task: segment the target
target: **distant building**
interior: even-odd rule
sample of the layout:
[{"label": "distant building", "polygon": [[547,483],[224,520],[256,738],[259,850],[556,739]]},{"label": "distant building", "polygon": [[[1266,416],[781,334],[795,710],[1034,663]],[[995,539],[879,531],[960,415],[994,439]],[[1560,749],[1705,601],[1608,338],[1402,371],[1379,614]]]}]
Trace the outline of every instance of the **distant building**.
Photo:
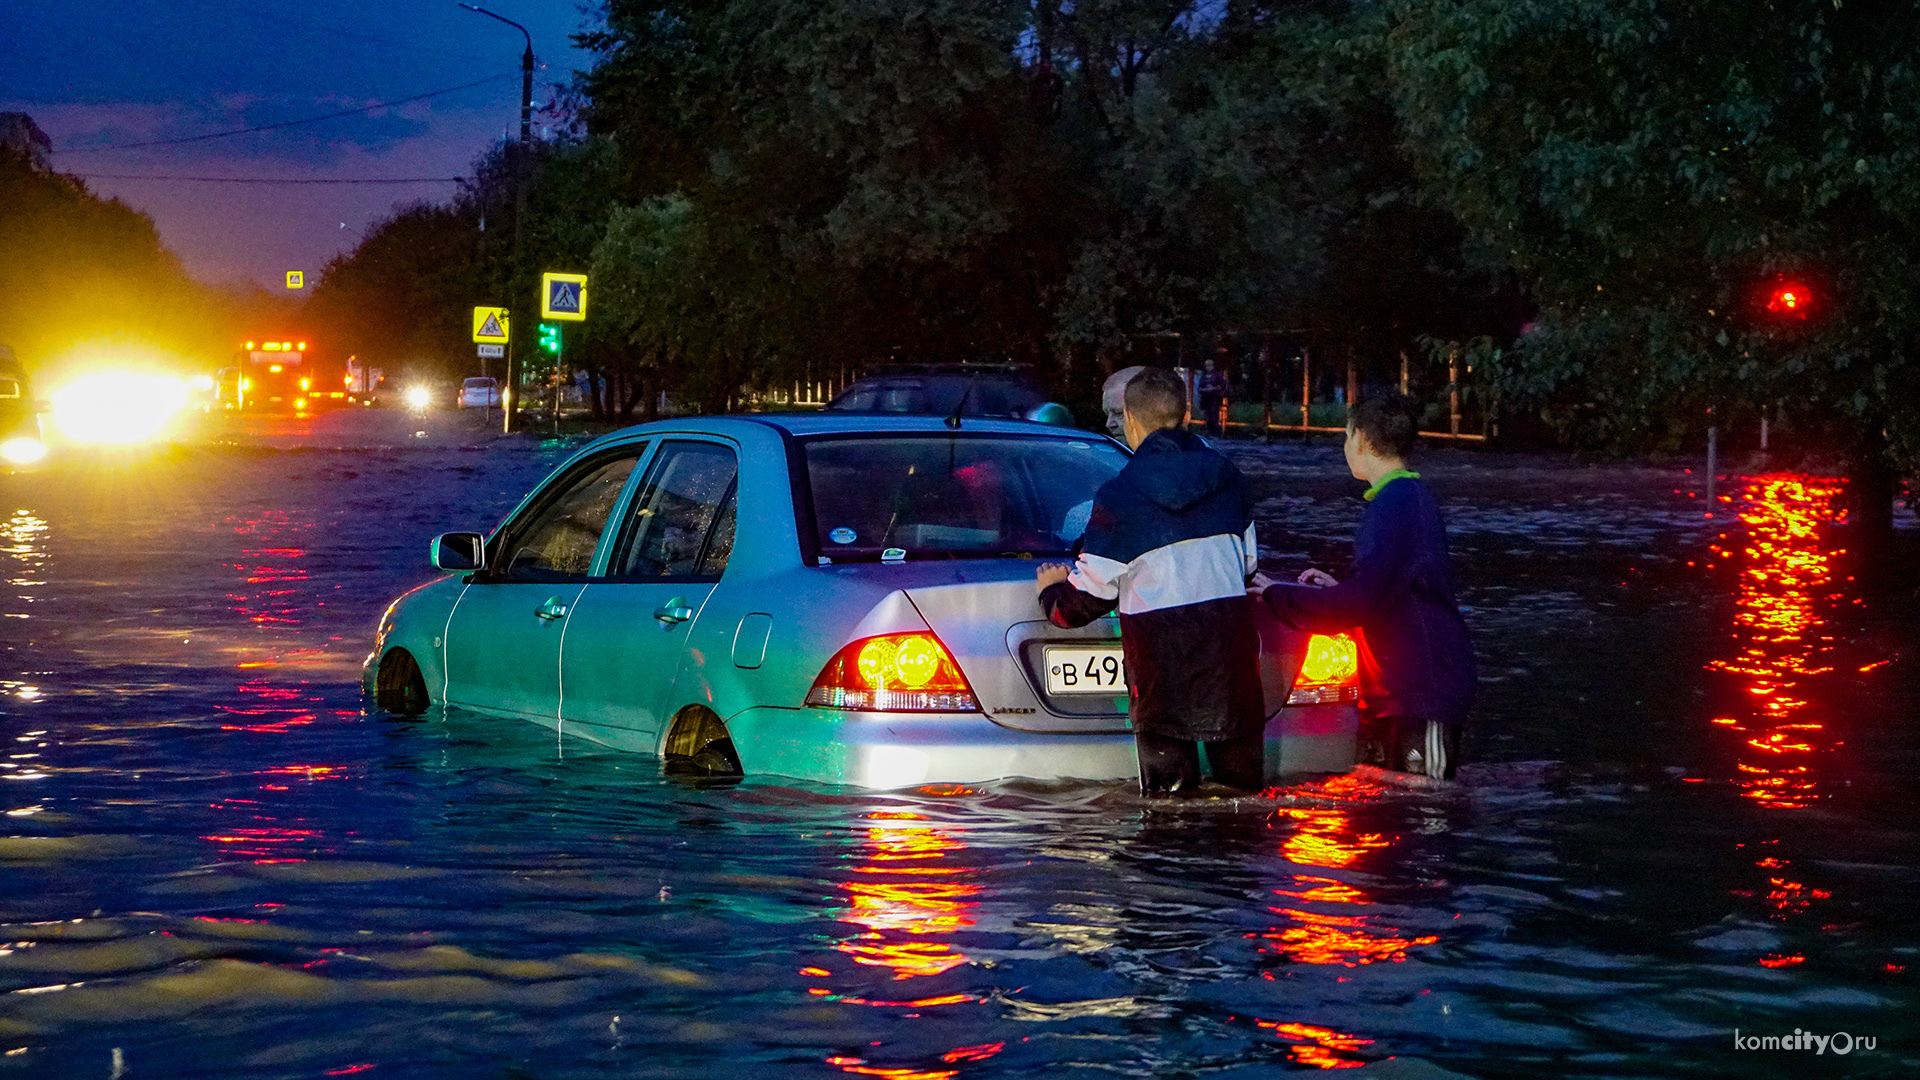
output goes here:
[{"label": "distant building", "polygon": [[24,158],[33,168],[44,171],[51,171],[50,155],[52,151],[52,140],[26,113],[0,112],[0,148],[14,153]]}]

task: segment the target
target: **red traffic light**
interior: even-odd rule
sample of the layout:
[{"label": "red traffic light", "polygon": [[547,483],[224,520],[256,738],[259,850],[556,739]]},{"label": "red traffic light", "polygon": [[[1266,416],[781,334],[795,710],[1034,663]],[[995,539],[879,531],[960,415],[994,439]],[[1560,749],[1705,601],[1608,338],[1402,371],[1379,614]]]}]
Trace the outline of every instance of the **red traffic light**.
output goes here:
[{"label": "red traffic light", "polygon": [[1776,286],[1771,293],[1765,309],[1769,312],[1778,315],[1801,318],[1806,318],[1813,299],[1807,286],[1802,283],[1794,281],[1785,281]]}]

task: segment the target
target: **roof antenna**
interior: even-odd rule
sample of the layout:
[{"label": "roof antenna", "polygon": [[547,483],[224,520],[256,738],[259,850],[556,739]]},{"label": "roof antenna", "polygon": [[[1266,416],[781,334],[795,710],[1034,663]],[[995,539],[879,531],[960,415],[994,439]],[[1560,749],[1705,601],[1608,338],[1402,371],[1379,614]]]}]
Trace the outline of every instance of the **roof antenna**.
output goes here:
[{"label": "roof antenna", "polygon": [[958,430],[961,426],[961,417],[965,406],[978,376],[977,372],[971,374],[953,413],[945,418],[945,423],[949,428]]}]

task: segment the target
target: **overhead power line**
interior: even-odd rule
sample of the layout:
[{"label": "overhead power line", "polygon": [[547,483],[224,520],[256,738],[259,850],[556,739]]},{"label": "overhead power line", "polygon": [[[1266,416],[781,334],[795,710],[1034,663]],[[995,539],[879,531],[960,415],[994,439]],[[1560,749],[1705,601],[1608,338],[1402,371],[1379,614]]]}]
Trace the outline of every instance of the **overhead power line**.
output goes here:
[{"label": "overhead power line", "polygon": [[185,144],[316,123],[427,99],[476,87],[511,77],[504,73],[469,83],[320,116],[187,137],[94,147],[64,149],[56,152],[64,154],[83,154]]},{"label": "overhead power line", "polygon": [[465,181],[465,177],[326,178],[260,178],[165,175],[101,174],[95,173],[66,173],[80,179],[240,184],[285,185],[383,184],[388,185],[461,183]]}]

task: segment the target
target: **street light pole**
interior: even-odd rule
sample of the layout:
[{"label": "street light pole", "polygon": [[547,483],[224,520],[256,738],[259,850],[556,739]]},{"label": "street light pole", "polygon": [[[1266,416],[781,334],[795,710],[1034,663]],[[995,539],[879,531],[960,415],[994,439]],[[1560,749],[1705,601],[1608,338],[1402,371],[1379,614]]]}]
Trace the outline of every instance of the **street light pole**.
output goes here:
[{"label": "street light pole", "polygon": [[[526,199],[527,173],[531,152],[531,96],[534,62],[530,33],[521,24],[473,4],[459,3],[462,8],[494,18],[519,30],[526,42],[522,58],[522,87],[520,121],[520,148],[515,165],[515,202],[513,264],[516,271],[520,268]],[[505,392],[502,396],[503,410],[503,433],[511,433],[513,425],[513,413],[516,402],[514,371],[515,341],[510,334],[505,362]],[[509,311],[518,306],[509,296]],[[526,323],[510,316],[510,325],[516,322]]]}]

